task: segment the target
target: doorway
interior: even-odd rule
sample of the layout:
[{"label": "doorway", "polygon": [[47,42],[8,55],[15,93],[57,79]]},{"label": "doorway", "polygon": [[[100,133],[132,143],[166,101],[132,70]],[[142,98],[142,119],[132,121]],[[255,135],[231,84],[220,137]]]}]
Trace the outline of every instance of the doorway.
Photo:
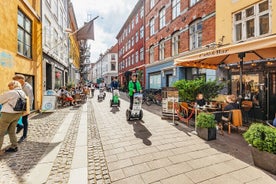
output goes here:
[{"label": "doorway", "polygon": [[166,74],[166,87],[171,87],[172,85],[173,79],[173,75],[172,74],[168,74],[167,76]]},{"label": "doorway", "polygon": [[52,65],[48,63],[46,63],[46,90],[48,90],[52,89]]}]

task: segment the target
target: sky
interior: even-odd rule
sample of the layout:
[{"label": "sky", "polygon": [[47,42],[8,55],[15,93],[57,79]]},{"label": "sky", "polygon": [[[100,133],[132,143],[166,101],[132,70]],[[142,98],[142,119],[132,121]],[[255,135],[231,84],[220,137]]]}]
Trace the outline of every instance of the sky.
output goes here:
[{"label": "sky", "polygon": [[96,61],[101,53],[105,53],[106,50],[110,48],[117,43],[116,37],[125,22],[138,0],[70,0],[73,4],[74,9],[79,28],[82,26],[84,22],[87,22],[88,18],[87,14],[89,14],[93,17],[99,16],[99,18],[95,20],[94,25],[95,36],[95,40],[88,41],[91,45],[91,59],[90,59],[92,63]]}]

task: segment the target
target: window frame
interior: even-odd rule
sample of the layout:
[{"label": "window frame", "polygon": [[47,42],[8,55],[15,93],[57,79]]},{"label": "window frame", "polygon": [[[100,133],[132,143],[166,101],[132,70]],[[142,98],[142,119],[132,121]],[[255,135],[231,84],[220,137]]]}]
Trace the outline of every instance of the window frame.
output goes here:
[{"label": "window frame", "polygon": [[176,56],[179,54],[179,50],[180,44],[179,46],[180,42],[180,37],[179,32],[175,32],[172,36],[172,40],[171,38],[172,44],[172,56]]},{"label": "window frame", "polygon": [[[201,19],[199,19],[195,21],[191,24],[190,23],[189,30],[189,41],[190,39],[189,46],[190,50],[196,49],[201,47],[202,45],[202,39],[203,23]],[[195,29],[195,30],[192,35],[191,33],[191,29],[194,25]],[[193,48],[193,35],[195,39],[195,45]],[[198,25],[201,24],[201,30],[198,30]],[[201,40],[199,43],[199,38],[201,38]]]},{"label": "window frame", "polygon": [[[19,9],[18,8],[17,19],[18,17],[17,26],[17,53],[18,53],[23,56],[28,58],[32,59],[32,48],[33,44],[32,41],[33,31],[33,27],[31,19]],[[20,25],[19,18],[20,15],[22,18],[22,24],[24,25]],[[22,40],[20,40],[19,36],[19,32],[22,32]],[[23,46],[22,47],[22,51],[21,53],[21,49],[19,49],[19,45]],[[29,45],[27,42],[27,37],[29,37]],[[27,27],[28,25],[29,24],[30,27],[29,28],[30,30],[26,30],[28,29]],[[29,47],[29,51],[28,53],[28,49]],[[27,25],[27,22],[30,22],[28,23]]]},{"label": "window frame", "polygon": [[166,18],[165,13],[166,15],[165,7],[162,7],[159,12],[159,27],[160,31],[164,26],[165,28],[166,22]]},{"label": "window frame", "polygon": [[155,25],[154,21],[154,17],[152,17],[149,22],[150,34],[150,36],[153,36],[155,34],[154,23]]},{"label": "window frame", "polygon": [[150,61],[149,59],[150,63],[153,63],[155,58],[154,57],[154,53],[155,55],[154,50],[154,46],[152,46],[154,45],[150,46],[149,50],[149,54],[150,58],[149,57]]},{"label": "window frame", "polygon": [[150,0],[150,9],[152,9],[155,5],[155,0]]},{"label": "window frame", "polygon": [[190,0],[190,7],[191,7],[198,3],[200,0]]},{"label": "window frame", "polygon": [[182,1],[178,0],[173,0],[171,1],[172,3],[172,20],[173,20],[179,16],[180,14],[180,4],[181,6],[180,2]]},{"label": "window frame", "polygon": [[164,39],[160,41],[159,44],[159,60],[164,60],[165,58],[165,40]]},{"label": "window frame", "polygon": [[140,48],[140,61],[143,61],[144,59],[144,47]]}]

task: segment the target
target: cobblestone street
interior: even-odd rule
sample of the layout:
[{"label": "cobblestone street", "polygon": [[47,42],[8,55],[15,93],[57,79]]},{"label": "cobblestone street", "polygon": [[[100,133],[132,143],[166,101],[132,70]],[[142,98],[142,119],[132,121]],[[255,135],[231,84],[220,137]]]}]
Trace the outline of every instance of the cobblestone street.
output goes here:
[{"label": "cobblestone street", "polygon": [[[143,120],[126,121],[125,111],[129,103],[121,99],[121,108],[110,108],[109,103],[112,94],[108,93],[106,99],[99,103],[96,98],[88,99],[87,103],[74,107],[68,107],[60,109],[53,113],[45,113],[36,115],[30,119],[29,133],[28,140],[19,145],[18,153],[8,154],[0,158],[0,183],[10,183],[14,184],[21,183],[79,183],[83,184],[90,183],[168,183],[199,183],[203,184],[230,183],[270,184],[275,183],[275,177],[253,166],[250,161],[242,161],[224,151],[220,143],[216,146],[216,142],[208,143],[189,133],[188,129],[183,129],[182,125],[174,126],[170,121],[162,120],[158,115],[145,110]],[[6,135],[4,146],[8,145],[9,140]]]}]

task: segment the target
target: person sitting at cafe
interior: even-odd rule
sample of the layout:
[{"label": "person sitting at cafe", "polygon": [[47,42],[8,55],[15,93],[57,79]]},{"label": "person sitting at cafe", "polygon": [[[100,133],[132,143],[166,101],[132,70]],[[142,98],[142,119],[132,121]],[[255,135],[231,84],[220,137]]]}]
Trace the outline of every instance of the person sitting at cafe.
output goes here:
[{"label": "person sitting at cafe", "polygon": [[196,97],[196,106],[202,107],[203,106],[207,103],[206,102],[202,93],[198,93]]},{"label": "person sitting at cafe", "polygon": [[[224,107],[223,111],[230,111],[235,109],[239,109],[239,104],[237,103],[237,99],[236,95],[232,94],[233,95],[228,95],[226,98],[227,105]],[[229,113],[223,113],[222,118],[222,120],[227,121],[229,117]]]}]

